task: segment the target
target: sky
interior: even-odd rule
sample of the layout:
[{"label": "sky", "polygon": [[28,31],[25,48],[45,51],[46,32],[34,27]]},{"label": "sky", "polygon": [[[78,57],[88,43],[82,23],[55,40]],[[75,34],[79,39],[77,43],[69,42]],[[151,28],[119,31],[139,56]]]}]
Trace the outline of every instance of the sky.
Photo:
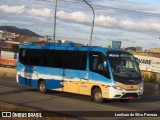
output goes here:
[{"label": "sky", "polygon": [[[112,41],[122,41],[122,47],[134,47],[141,46],[145,50],[151,48],[160,48],[160,0],[85,0],[94,7],[95,15],[95,22],[93,31],[92,42],[92,46],[99,46],[108,47],[108,45],[112,45]],[[0,0],[0,25],[4,25],[15,26],[21,28],[26,28],[35,32],[43,36],[53,36],[54,30],[54,22],[55,4],[55,0]],[[79,43],[86,45],[90,43],[90,37],[92,25],[93,15],[91,8],[82,0],[58,0],[57,6],[56,35],[57,40],[61,39]]]}]

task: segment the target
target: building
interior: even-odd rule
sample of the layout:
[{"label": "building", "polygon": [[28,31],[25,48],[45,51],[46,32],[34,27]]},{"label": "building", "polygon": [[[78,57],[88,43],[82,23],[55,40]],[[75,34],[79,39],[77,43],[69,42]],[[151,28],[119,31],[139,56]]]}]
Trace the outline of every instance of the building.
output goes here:
[{"label": "building", "polygon": [[147,51],[149,53],[153,53],[160,54],[160,48],[152,48]]},{"label": "building", "polygon": [[142,47],[138,46],[136,47],[128,47],[124,49],[131,52],[133,51],[138,52],[142,52]]},{"label": "building", "polygon": [[123,42],[119,41],[112,41],[112,48],[116,49],[120,49],[121,47],[121,43]]},{"label": "building", "polygon": [[11,39],[15,38],[15,33],[12,33],[5,30],[3,31],[4,30],[0,30],[0,40],[13,40]]}]

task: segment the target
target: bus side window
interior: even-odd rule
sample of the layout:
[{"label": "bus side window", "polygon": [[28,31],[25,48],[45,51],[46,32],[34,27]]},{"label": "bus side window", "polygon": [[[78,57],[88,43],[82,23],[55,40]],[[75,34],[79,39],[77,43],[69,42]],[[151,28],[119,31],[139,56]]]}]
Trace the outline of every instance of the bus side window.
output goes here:
[{"label": "bus side window", "polygon": [[48,62],[48,57],[49,51],[47,50],[42,50],[44,49],[40,50],[39,49],[38,58],[39,60],[37,62],[38,66],[47,66]]},{"label": "bus side window", "polygon": [[[99,71],[100,71],[99,66],[100,65],[103,63],[103,57],[102,53],[98,52],[90,52],[90,70],[92,71],[96,71],[94,72]],[[103,67],[103,66],[102,65],[102,67]]]},{"label": "bus side window", "polygon": [[86,69],[86,65],[87,53],[82,51],[66,51],[66,53],[64,59],[64,68],[69,69],[81,70],[85,70]]},{"label": "bus side window", "polygon": [[90,70],[94,72],[98,73],[108,78],[110,78],[109,75],[110,77],[109,72],[109,71],[106,67],[105,69],[103,64],[104,62],[104,58],[105,58],[103,54],[99,52],[90,52],[89,55],[89,62],[90,60],[89,66]]},{"label": "bus side window", "polygon": [[63,68],[64,64],[65,60],[64,62],[65,51],[61,50],[54,50],[52,54],[54,54],[54,58],[53,56],[52,61],[53,62],[52,67],[59,68]]},{"label": "bus side window", "polygon": [[87,52],[82,52],[81,55],[79,69],[82,70],[86,70],[87,60]]},{"label": "bus side window", "polygon": [[37,49],[20,49],[20,62],[25,65],[41,66],[46,67],[64,68],[67,69],[84,70],[86,69],[87,59],[87,52],[83,51],[77,51],[55,50]]},{"label": "bus side window", "polygon": [[90,66],[92,66],[92,70],[97,70],[98,68],[98,63],[97,65],[98,61],[98,58],[94,58],[93,61],[92,65]]},{"label": "bus side window", "polygon": [[30,49],[20,49],[20,62],[25,65],[32,65],[34,61],[33,56],[34,55],[30,53],[32,53],[32,50]]}]

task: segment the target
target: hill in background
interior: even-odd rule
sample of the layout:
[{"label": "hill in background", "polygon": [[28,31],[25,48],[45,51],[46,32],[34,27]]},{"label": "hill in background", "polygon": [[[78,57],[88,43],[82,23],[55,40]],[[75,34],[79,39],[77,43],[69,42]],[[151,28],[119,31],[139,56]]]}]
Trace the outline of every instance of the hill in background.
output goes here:
[{"label": "hill in background", "polygon": [[38,37],[42,37],[41,36],[34,32],[30,30],[26,29],[21,29],[17,27],[13,26],[0,26],[0,30],[4,30],[14,33],[22,35],[26,35]]}]

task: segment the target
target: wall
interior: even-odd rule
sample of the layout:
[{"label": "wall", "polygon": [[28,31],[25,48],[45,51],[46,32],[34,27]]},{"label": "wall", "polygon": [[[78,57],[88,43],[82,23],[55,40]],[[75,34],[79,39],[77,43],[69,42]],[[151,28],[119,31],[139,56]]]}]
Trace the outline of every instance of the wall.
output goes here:
[{"label": "wall", "polygon": [[17,63],[17,54],[16,54],[12,52],[5,51],[1,51],[0,54],[0,66],[7,66],[16,67]]},{"label": "wall", "polygon": [[148,71],[153,72],[160,73],[160,58],[147,56],[135,55],[134,55],[137,59],[138,57],[138,59],[140,63],[139,65],[140,69],[140,70],[144,71]]}]

